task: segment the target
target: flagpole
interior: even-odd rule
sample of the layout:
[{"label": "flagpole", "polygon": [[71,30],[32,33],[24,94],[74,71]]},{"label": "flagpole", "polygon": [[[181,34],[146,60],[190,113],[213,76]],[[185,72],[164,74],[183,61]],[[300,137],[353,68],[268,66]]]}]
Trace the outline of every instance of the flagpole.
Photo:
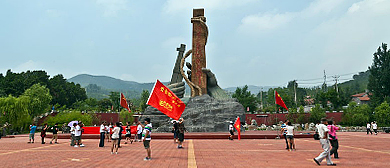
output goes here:
[{"label": "flagpole", "polygon": [[[276,97],[276,88],[274,91],[275,105],[275,120],[277,123],[277,110]],[[279,132],[279,130],[277,130],[277,138],[275,139],[280,139]],[[277,124],[278,126],[278,123]]]}]

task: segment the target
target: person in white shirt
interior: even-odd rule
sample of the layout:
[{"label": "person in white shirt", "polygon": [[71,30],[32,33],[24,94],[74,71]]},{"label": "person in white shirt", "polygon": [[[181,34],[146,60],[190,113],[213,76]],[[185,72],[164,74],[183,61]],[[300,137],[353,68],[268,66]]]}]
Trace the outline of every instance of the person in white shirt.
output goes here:
[{"label": "person in white shirt", "polygon": [[294,137],[295,133],[294,125],[293,127],[290,121],[289,123],[288,121],[287,126],[287,127],[283,129],[286,129],[287,133],[286,132],[287,139],[289,143],[289,151],[294,150],[296,150],[295,145]]},{"label": "person in white shirt", "polygon": [[112,142],[111,153],[112,155],[115,147],[115,154],[118,154],[118,150],[119,146],[118,142],[120,129],[121,125],[119,122],[116,122],[116,127],[114,127],[112,131],[113,132],[112,134],[112,138],[111,136]]},{"label": "person in white shirt", "polygon": [[367,136],[370,132],[372,136],[371,125],[368,121],[367,123],[367,127],[366,125],[367,132]]},{"label": "person in white shirt", "polygon": [[81,138],[81,128],[78,123],[75,127],[75,131],[74,138],[75,136],[75,141],[77,144],[76,143],[74,147],[79,147]]},{"label": "person in white shirt", "polygon": [[233,123],[234,122],[230,121],[229,128],[229,134],[230,132],[229,140],[233,140],[234,132],[234,128]]},{"label": "person in white shirt", "polygon": [[142,138],[145,149],[146,149],[147,155],[144,160],[146,161],[151,160],[151,147],[150,149],[151,134],[152,126],[150,122],[150,118],[146,118],[144,122],[145,124],[142,134]]},{"label": "person in white shirt", "polygon": [[100,127],[100,132],[99,130],[100,134],[100,140],[99,147],[104,147],[104,141],[106,129],[105,124],[106,126],[106,122],[105,121],[103,122],[102,123]]},{"label": "person in white shirt", "polygon": [[71,134],[71,142],[70,146],[74,146],[75,142],[75,137],[74,136],[75,132],[75,128],[77,124],[75,123],[73,123],[73,125],[70,130]]},{"label": "person in white shirt", "polygon": [[110,142],[110,137],[111,139],[109,132],[110,134],[110,128],[107,124],[106,122],[105,129],[106,129],[105,132],[105,139],[107,139],[107,142]]},{"label": "person in white shirt", "polygon": [[137,136],[138,142],[141,142],[142,136],[143,128],[140,121],[138,121],[137,125],[138,123],[137,130]]},{"label": "person in white shirt", "polygon": [[327,164],[329,166],[337,166],[331,161],[330,152],[330,143],[328,137],[328,133],[329,131],[327,125],[326,127],[327,121],[326,117],[321,119],[321,124],[320,124],[317,126],[320,139],[320,143],[322,147],[324,150],[319,156],[313,159],[314,160],[316,164],[320,165],[321,161],[326,158]]},{"label": "person in white shirt", "polygon": [[372,127],[375,133],[376,136],[377,134],[377,125],[375,121],[372,123]]}]

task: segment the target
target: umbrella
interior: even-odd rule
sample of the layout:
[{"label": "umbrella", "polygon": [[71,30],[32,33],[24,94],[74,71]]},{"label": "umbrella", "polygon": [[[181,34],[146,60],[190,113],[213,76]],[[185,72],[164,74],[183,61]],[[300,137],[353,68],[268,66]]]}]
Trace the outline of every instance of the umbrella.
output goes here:
[{"label": "umbrella", "polygon": [[78,121],[72,121],[67,124],[69,125],[67,126],[72,127],[74,123],[78,124]]}]

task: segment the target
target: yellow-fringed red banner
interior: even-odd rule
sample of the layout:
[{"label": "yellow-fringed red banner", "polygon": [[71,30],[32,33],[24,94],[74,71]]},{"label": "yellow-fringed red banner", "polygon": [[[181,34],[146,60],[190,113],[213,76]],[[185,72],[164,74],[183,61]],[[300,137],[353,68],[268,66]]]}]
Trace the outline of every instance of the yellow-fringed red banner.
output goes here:
[{"label": "yellow-fringed red banner", "polygon": [[171,118],[178,120],[182,114],[185,108],[185,104],[170,90],[158,80],[157,80],[154,86],[151,94],[148,100],[147,104],[157,109]]}]

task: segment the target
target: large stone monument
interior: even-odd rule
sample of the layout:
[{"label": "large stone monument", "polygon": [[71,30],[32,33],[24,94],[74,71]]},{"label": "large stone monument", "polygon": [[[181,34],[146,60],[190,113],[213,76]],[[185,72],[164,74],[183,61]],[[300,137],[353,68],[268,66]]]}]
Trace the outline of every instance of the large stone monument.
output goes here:
[{"label": "large stone monument", "polygon": [[[191,90],[191,97],[187,102],[186,107],[181,117],[184,117],[186,129],[192,132],[215,132],[228,131],[229,121],[234,121],[238,115],[243,123],[245,121],[244,108],[237,100],[232,98],[222,89],[218,85],[216,77],[211,71],[212,70],[206,68],[206,59],[205,48],[207,41],[208,33],[208,29],[204,15],[204,9],[193,9],[193,18],[191,18],[191,22],[193,25],[193,30],[192,49],[186,52],[187,53],[183,56],[185,49],[185,45],[181,44],[180,48],[177,48],[178,53],[171,80],[168,86],[179,98],[184,98],[185,88],[185,84],[182,80],[183,78]],[[172,125],[172,120],[168,117],[154,108],[149,106],[140,119],[147,118],[145,117],[151,118],[154,128],[158,132],[170,132]],[[191,55],[192,53],[192,63],[186,62],[187,74],[184,73],[184,67],[185,59]]]}]

